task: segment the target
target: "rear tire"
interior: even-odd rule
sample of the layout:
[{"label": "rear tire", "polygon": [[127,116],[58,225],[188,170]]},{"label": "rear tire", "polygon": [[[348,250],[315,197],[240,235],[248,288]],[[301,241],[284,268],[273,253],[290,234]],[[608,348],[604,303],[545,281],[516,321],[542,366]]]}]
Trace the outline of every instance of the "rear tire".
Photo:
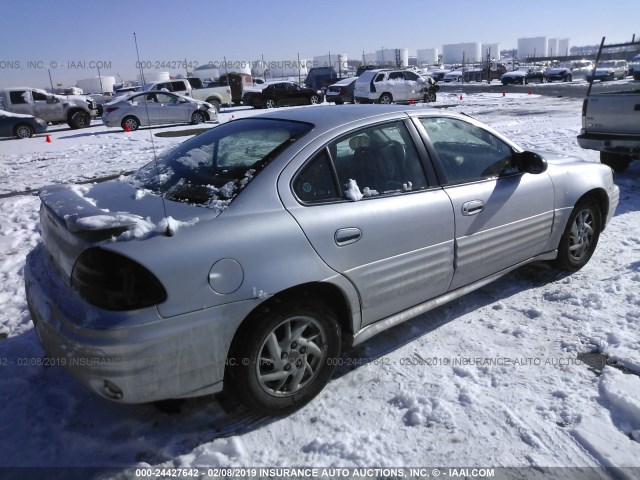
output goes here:
[{"label": "rear tire", "polygon": [[89,127],[91,118],[89,113],[84,111],[78,111],[74,113],[69,117],[68,125],[73,129],[77,129]]},{"label": "rear tire", "polygon": [[384,93],[380,96],[379,101],[379,103],[382,104],[390,104],[394,101],[391,95],[392,94]]},{"label": "rear tire", "polygon": [[320,103],[320,98],[317,96],[319,95],[311,95],[309,99],[309,104],[312,105],[316,105]]},{"label": "rear tire", "polygon": [[554,263],[555,267],[562,270],[572,272],[579,270],[589,261],[597,245],[600,233],[602,229],[602,218],[600,210],[597,204],[593,199],[588,198],[577,203],[570,216],[558,246],[558,255]]},{"label": "rear tire", "polygon": [[269,109],[271,108],[275,108],[279,105],[277,105],[277,101],[274,99],[267,99],[265,103],[265,107]]},{"label": "rear tire", "polygon": [[129,127],[129,131],[134,131],[139,129],[140,125],[140,123],[138,119],[132,116],[127,116],[122,120],[121,125],[122,129],[126,131],[126,127],[128,126]]},{"label": "rear tire", "polygon": [[279,302],[257,313],[240,328],[233,340],[225,372],[225,384],[235,397],[251,409],[266,415],[283,415],[297,410],[316,396],[329,381],[334,371],[341,352],[341,332],[335,312],[322,302],[313,298]]}]

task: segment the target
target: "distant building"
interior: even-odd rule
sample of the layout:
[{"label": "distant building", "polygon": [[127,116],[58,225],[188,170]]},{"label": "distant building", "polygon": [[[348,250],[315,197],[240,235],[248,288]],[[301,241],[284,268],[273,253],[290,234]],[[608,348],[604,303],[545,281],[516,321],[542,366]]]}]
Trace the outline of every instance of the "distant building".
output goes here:
[{"label": "distant building", "polygon": [[565,38],[563,39],[559,39],[558,46],[558,51],[557,55],[562,56],[566,56],[570,55],[570,40],[569,38]]},{"label": "distant building", "polygon": [[483,61],[487,59],[487,54],[489,54],[490,61],[491,60],[499,61],[501,59],[500,48],[500,43],[496,43],[486,44],[483,43],[481,46],[481,53],[483,57]]},{"label": "distant building", "polygon": [[408,57],[408,48],[392,48],[390,49],[384,49],[376,51],[376,59],[378,64],[384,67],[396,67],[403,68],[409,66]]},{"label": "distant building", "polygon": [[530,38],[522,38],[518,39],[518,57],[521,61],[531,57],[544,57],[548,56],[548,41],[547,37],[532,37]]},{"label": "distant building", "polygon": [[481,62],[483,58],[481,51],[481,47],[480,43],[475,42],[473,43],[464,43],[443,45],[443,56],[442,61],[447,64],[464,63],[472,63]]},{"label": "distant building", "polygon": [[417,57],[416,61],[418,67],[422,68],[426,66],[434,64],[438,62],[438,48],[428,48],[424,49],[417,49]]},{"label": "distant building", "polygon": [[348,59],[347,54],[331,54],[329,55],[317,56],[313,57],[313,64],[309,66],[315,68],[328,67],[333,67],[340,77],[347,74],[348,68]]}]

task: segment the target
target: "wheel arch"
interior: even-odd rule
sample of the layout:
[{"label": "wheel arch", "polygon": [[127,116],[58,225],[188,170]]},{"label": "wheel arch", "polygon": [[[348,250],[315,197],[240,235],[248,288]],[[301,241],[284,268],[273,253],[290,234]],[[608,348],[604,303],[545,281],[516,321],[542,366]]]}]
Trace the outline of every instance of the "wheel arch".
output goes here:
[{"label": "wheel arch", "polygon": [[352,308],[349,303],[346,293],[339,287],[333,283],[325,282],[310,282],[285,289],[273,295],[266,300],[255,307],[245,318],[238,327],[236,332],[239,332],[246,328],[255,318],[260,316],[273,307],[288,301],[297,301],[304,298],[313,298],[322,302],[336,314],[339,324],[344,335],[348,337],[353,335],[356,328]]},{"label": "wheel arch", "polygon": [[609,211],[609,198],[605,190],[601,188],[595,188],[583,194],[577,201],[576,204],[589,200],[594,200],[598,206],[600,210],[601,220],[601,229],[603,232],[607,224],[608,220],[607,216]]}]

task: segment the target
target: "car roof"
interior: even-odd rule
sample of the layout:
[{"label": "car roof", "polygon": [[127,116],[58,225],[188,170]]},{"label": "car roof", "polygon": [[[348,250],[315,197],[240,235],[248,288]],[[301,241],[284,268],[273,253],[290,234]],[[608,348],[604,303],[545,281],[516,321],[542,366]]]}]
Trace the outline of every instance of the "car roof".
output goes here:
[{"label": "car roof", "polygon": [[261,114],[246,118],[251,119],[259,118],[296,121],[314,124],[319,130],[328,131],[338,126],[362,120],[386,116],[391,117],[395,116],[402,117],[402,113],[426,115],[442,115],[442,112],[426,107],[411,107],[399,105],[358,104],[356,105],[326,105],[310,107],[292,108]]}]

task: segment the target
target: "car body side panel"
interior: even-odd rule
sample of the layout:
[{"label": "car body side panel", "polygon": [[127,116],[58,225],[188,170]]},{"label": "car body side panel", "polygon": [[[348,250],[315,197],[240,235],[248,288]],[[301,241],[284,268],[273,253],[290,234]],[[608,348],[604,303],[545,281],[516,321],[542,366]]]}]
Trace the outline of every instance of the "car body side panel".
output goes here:
[{"label": "car body side panel", "polygon": [[[456,269],[451,288],[458,288],[539,254],[543,252],[551,233],[554,213],[554,194],[553,185],[548,175],[544,174],[537,175],[524,174],[492,179],[475,183],[446,187],[445,190],[451,199],[456,217]],[[484,206],[479,213],[471,215],[463,214],[464,205],[468,202],[481,202]]]},{"label": "car body side panel", "polygon": [[[350,202],[308,206],[288,206],[289,211],[301,226],[319,256],[332,268],[348,277],[358,289],[362,304],[363,326],[427,300],[445,292],[453,273],[453,218],[450,202],[441,189],[430,191]],[[351,244],[339,246],[335,237],[341,229],[355,229],[362,233],[360,238]]]}]

